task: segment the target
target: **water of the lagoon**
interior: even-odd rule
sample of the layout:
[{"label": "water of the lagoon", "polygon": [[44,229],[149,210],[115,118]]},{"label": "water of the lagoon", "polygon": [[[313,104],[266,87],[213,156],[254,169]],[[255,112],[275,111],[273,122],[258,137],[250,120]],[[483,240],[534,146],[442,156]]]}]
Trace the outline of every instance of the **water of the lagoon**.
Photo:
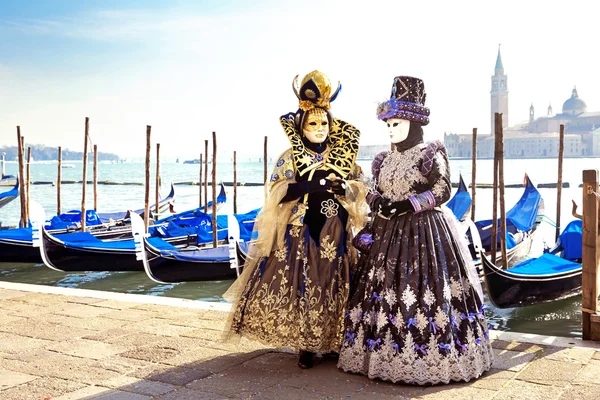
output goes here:
[{"label": "water of the lagoon", "polygon": [[[233,281],[223,281],[161,285],[150,280],[142,273],[85,273],[63,274],[49,269],[42,264],[2,263],[0,254],[0,280],[5,281],[174,297],[210,301],[223,301],[221,296]],[[542,305],[511,309],[497,309],[489,303],[489,323],[496,329],[549,335],[580,336],[580,296]],[[573,219],[571,215],[571,198],[581,205],[582,191],[580,187],[583,169],[600,169],[600,158],[582,158],[564,160],[563,181],[570,183],[570,188],[562,189],[561,220],[563,226]],[[524,172],[528,173],[535,184],[556,182],[558,165],[557,160],[549,159],[505,160],[505,184],[522,182]],[[98,185],[98,210],[106,212],[143,207],[144,186],[126,186]],[[143,182],[145,176],[144,163],[109,164],[100,162],[98,170],[99,180],[108,180],[118,182]],[[164,182],[198,181],[198,165],[168,163],[160,165]],[[48,216],[56,214],[56,187],[51,185],[31,185],[30,198],[42,204]],[[261,206],[263,198],[263,187],[239,187],[238,192],[238,212],[245,212]],[[176,206],[178,211],[196,207],[198,202],[198,186],[176,186]],[[238,182],[261,182],[263,175],[263,167],[261,162],[238,162]],[[81,202],[81,184],[63,184],[61,201],[63,210],[78,209]],[[32,181],[56,181],[57,163],[32,163],[31,168]],[[476,197],[476,219],[491,218],[491,189],[478,189]],[[468,185],[471,180],[471,160],[451,160],[452,181],[456,183],[461,172]],[[0,220],[4,226],[17,224],[19,216],[19,199],[0,209]],[[549,245],[553,244],[555,229],[549,224],[543,223],[532,256],[541,253],[544,241]],[[545,214],[552,220],[556,220],[556,189],[539,189],[545,201]],[[477,182],[482,183],[492,183],[492,160],[479,160],[477,164]],[[228,158],[218,161],[217,180],[232,181],[232,163]],[[82,177],[82,162],[65,162],[76,167],[62,170],[64,180],[80,181]],[[506,188],[507,210],[519,199],[523,189]],[[6,163],[6,173],[16,175],[17,167],[15,163]],[[365,172],[370,173],[370,161],[359,161]],[[88,185],[87,207],[92,208],[91,185]],[[228,198],[232,198],[232,188],[228,187]],[[166,184],[162,189],[164,195],[169,190]],[[91,168],[88,168],[88,179],[91,179]],[[232,207],[231,201],[224,207]]]}]

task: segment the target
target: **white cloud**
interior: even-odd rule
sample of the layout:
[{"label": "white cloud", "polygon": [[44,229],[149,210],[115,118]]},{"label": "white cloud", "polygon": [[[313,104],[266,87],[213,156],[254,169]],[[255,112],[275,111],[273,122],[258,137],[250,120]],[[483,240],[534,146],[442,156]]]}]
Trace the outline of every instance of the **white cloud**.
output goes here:
[{"label": "white cloud", "polygon": [[[84,116],[92,117],[92,137],[102,150],[143,155],[146,124],[152,125],[154,141],[160,141],[164,155],[191,157],[200,151],[214,129],[218,132],[221,151],[261,153],[263,136],[268,135],[274,154],[286,147],[286,140],[278,124],[278,116],[298,107],[290,85],[294,75],[318,69],[341,81],[344,89],[333,105],[334,114],[356,125],[363,133],[363,143],[386,142],[382,123],[374,118],[376,102],[387,98],[395,75],[414,75],[424,78],[432,120],[425,130],[427,139],[441,139],[444,131],[467,133],[475,126],[486,134],[490,126],[489,92],[498,43],[502,43],[502,58],[508,75],[510,118],[512,123],[527,119],[530,102],[534,102],[538,115],[544,114],[549,102],[557,112],[575,84],[590,110],[600,110],[600,83],[597,79],[593,49],[595,3],[578,1],[542,3],[506,1],[493,7],[482,1],[401,2],[397,1],[349,2],[279,2],[249,11],[212,15],[173,9],[161,13],[147,10],[97,11],[51,20],[12,20],[10,26],[30,38],[38,36],[63,41],[88,42],[91,50],[100,45],[103,52],[97,65],[77,67],[83,56],[65,46],[64,57],[72,61],[71,74],[47,72],[53,68],[43,62],[0,67],[0,81],[4,90],[0,97],[0,129],[3,139],[19,123],[33,142],[81,148]],[[120,49],[111,51],[112,44]]]}]

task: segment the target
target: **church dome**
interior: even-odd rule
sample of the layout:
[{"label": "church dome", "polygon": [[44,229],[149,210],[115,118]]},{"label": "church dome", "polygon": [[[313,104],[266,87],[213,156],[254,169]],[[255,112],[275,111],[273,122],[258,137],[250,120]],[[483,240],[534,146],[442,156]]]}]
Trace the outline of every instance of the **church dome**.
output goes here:
[{"label": "church dome", "polygon": [[579,115],[585,112],[587,107],[586,103],[578,97],[578,93],[575,87],[572,92],[572,96],[567,100],[563,104],[562,110],[564,114],[575,115],[573,116]]}]

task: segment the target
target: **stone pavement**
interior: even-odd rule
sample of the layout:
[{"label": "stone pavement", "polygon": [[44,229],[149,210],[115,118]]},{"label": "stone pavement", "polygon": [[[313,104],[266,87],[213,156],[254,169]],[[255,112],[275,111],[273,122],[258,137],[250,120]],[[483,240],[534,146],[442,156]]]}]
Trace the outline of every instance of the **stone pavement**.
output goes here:
[{"label": "stone pavement", "polygon": [[243,340],[236,344],[221,342],[220,337],[225,318],[224,305],[138,295],[131,295],[0,282],[0,400],[39,399],[46,400],[97,399],[135,400],[154,399],[303,399],[478,399],[592,399],[600,397],[600,356],[597,343],[587,343],[574,339],[496,332],[492,333],[496,358],[492,370],[474,382],[430,387],[405,386],[370,380],[365,377],[341,372],[331,360],[320,360],[311,370],[301,370],[296,365],[296,355]]}]

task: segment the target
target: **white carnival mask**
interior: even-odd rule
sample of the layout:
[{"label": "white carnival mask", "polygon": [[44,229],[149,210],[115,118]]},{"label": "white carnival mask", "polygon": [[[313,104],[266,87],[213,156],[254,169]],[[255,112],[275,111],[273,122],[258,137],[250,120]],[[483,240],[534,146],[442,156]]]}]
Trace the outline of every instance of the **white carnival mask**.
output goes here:
[{"label": "white carnival mask", "polygon": [[388,131],[390,138],[391,142],[395,144],[402,142],[407,139],[409,133],[410,127],[410,122],[411,121],[397,118],[389,118],[386,122]]},{"label": "white carnival mask", "polygon": [[305,137],[312,143],[320,144],[324,142],[327,138],[329,130],[329,121],[326,112],[320,109],[310,110],[306,118],[302,130]]}]

